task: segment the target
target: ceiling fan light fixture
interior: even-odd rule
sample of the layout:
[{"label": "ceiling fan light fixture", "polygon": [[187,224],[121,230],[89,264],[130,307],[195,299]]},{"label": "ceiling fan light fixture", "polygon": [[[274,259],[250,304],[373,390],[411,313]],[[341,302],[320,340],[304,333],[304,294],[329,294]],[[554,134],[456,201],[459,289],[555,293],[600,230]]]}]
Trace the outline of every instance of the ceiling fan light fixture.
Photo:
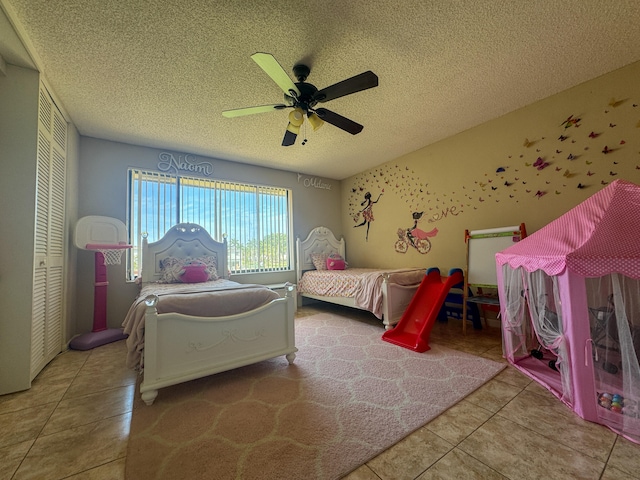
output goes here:
[{"label": "ceiling fan light fixture", "polygon": [[299,128],[302,124],[304,120],[304,113],[302,109],[298,107],[294,109],[289,113],[289,120],[290,124]]},{"label": "ceiling fan light fixture", "polygon": [[324,123],[324,121],[315,113],[309,113],[307,117],[308,117],[308,120],[312,127],[314,131],[318,130]]}]

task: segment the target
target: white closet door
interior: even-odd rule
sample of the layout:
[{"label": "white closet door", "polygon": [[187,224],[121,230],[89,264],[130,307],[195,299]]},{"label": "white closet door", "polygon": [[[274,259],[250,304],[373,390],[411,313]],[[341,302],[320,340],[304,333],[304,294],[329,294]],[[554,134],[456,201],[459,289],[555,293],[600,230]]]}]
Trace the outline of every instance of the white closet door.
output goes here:
[{"label": "white closet door", "polygon": [[49,361],[62,350],[62,333],[64,282],[64,264],[66,161],[67,123],[57,108],[45,86],[41,84],[40,90],[37,162],[37,177],[34,281],[32,323],[31,366],[31,380],[35,377]]}]

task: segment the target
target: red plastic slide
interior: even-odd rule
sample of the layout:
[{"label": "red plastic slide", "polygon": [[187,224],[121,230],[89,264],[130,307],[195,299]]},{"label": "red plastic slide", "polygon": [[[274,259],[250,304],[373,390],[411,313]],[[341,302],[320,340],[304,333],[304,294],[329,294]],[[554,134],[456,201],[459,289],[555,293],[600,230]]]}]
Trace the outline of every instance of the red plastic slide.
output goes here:
[{"label": "red plastic slide", "polygon": [[450,289],[454,286],[463,282],[463,275],[460,269],[451,270],[449,277],[441,277],[439,269],[433,268],[428,270],[405,312],[396,326],[391,330],[386,331],[382,336],[383,340],[421,353],[430,350],[429,338],[434,323]]}]

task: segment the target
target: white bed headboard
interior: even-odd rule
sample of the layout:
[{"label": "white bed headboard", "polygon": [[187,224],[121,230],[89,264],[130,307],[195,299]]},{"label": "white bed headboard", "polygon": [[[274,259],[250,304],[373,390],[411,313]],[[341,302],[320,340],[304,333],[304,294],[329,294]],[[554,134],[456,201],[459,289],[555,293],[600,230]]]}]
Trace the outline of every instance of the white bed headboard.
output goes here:
[{"label": "white bed headboard", "polygon": [[159,241],[148,243],[146,238],[143,239],[142,254],[142,280],[144,284],[158,281],[162,275],[160,261],[168,257],[183,258],[193,258],[210,255],[216,257],[217,272],[219,277],[228,279],[227,248],[226,238],[221,242],[214,240],[204,228],[196,224],[190,223],[183,223],[173,226]]},{"label": "white bed headboard", "polygon": [[326,227],[320,226],[311,230],[306,239],[302,241],[298,237],[296,241],[296,260],[297,278],[299,281],[305,270],[311,270],[315,268],[311,258],[311,254],[318,253],[327,255],[333,253],[337,253],[346,259],[346,251],[344,238],[337,240],[332,231]]}]

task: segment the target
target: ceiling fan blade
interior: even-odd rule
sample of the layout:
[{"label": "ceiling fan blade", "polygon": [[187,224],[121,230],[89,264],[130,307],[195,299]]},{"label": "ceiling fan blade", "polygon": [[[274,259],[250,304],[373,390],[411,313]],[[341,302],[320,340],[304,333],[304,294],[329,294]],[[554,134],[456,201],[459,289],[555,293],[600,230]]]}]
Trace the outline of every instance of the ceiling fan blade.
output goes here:
[{"label": "ceiling fan blade", "polygon": [[268,105],[249,107],[242,108],[223,111],[222,114],[225,117],[230,118],[261,113],[287,108],[289,106],[282,104],[276,104],[272,105]]},{"label": "ceiling fan blade", "polygon": [[283,91],[286,95],[293,96],[290,92],[294,92],[296,97],[300,96],[301,94],[298,88],[293,81],[277,61],[273,55],[266,53],[254,53],[251,57]]},{"label": "ceiling fan blade", "polygon": [[363,126],[351,120],[336,113],[331,111],[324,108],[319,108],[314,111],[321,119],[353,135],[360,133],[363,129]]},{"label": "ceiling fan blade", "polygon": [[337,83],[320,90],[314,95],[314,99],[320,102],[325,102],[347,95],[378,86],[378,78],[371,70],[360,74]]},{"label": "ceiling fan blade", "polygon": [[297,134],[292,132],[288,127],[285,131],[284,138],[283,136],[282,146],[290,146],[294,144],[296,140],[297,136]]}]

